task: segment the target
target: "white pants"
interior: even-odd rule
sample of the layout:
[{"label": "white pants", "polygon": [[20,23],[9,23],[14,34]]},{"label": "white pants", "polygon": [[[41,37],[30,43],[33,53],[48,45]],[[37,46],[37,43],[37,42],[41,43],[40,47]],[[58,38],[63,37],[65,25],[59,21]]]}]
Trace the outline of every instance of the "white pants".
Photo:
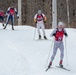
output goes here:
[{"label": "white pants", "polygon": [[56,41],[54,42],[53,53],[51,57],[51,63],[53,61],[56,54],[57,52],[58,47],[60,50],[60,54],[61,52],[60,56],[60,60],[63,60],[64,54],[64,48],[63,41]]},{"label": "white pants", "polygon": [[42,29],[44,37],[45,35],[45,30],[44,23],[37,23],[37,26],[38,34],[41,35],[40,31],[40,27]]}]

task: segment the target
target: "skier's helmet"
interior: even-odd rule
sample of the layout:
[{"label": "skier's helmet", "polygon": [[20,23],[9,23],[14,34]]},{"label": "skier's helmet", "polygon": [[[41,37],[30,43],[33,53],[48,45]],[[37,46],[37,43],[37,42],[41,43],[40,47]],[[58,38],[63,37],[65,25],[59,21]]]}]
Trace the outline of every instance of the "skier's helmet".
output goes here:
[{"label": "skier's helmet", "polygon": [[42,12],[41,10],[38,10],[38,13],[39,15],[43,13]]},{"label": "skier's helmet", "polygon": [[58,26],[63,26],[64,25],[63,22],[60,22],[59,21]]}]

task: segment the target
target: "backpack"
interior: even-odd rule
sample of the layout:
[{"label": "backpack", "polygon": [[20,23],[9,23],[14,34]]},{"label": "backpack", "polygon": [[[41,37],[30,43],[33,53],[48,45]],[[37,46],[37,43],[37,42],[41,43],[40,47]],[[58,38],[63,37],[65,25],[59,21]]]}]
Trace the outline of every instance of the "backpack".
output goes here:
[{"label": "backpack", "polygon": [[36,20],[38,21],[42,21],[44,18],[42,14],[40,15],[37,14],[37,16]]},{"label": "backpack", "polygon": [[63,39],[64,31],[64,27],[60,32],[57,27],[57,30],[55,34],[55,40],[58,41],[62,41]]},{"label": "backpack", "polygon": [[15,11],[14,8],[10,8],[9,13],[10,15],[14,15]]}]

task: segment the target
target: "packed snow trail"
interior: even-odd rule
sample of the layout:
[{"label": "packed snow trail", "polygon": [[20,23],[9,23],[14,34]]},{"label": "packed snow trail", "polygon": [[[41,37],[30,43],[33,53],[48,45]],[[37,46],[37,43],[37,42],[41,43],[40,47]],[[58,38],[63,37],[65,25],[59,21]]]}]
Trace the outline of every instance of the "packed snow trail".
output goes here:
[{"label": "packed snow trail", "polygon": [[[66,57],[65,55],[64,60],[64,66],[70,68],[71,71],[69,72],[65,71],[61,69],[56,68],[55,66],[59,64],[59,49],[58,51],[52,66],[52,69],[51,69],[46,72],[45,73],[46,67],[47,67],[50,60],[50,57],[52,53],[52,47],[51,49],[52,40],[53,40],[50,36],[51,31],[52,33],[52,29],[47,29],[46,32],[46,36],[47,36],[49,40],[42,40],[36,41],[38,39],[37,30],[36,31],[35,40],[33,40],[34,32],[35,28],[28,26],[15,26],[15,30],[13,31],[12,32],[11,26],[8,26],[6,30],[2,30],[2,25],[0,25],[0,75],[51,75],[49,74],[54,75],[76,75],[76,59],[75,61],[76,53],[76,37],[75,32],[76,34],[76,29],[67,29],[69,37],[68,35],[68,38],[66,40],[67,44],[68,62],[69,66],[67,66]],[[50,52],[51,52],[49,58],[48,57],[49,53]],[[47,58],[48,60],[48,61],[47,63]],[[43,39],[43,37],[41,38]],[[66,54],[66,51],[65,52]]]}]

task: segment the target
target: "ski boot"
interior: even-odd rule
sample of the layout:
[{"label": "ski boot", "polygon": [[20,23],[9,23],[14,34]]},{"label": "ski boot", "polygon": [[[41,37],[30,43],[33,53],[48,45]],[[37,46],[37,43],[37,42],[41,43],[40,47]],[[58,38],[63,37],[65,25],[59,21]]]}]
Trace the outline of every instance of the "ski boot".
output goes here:
[{"label": "ski boot", "polygon": [[48,68],[50,68],[52,64],[52,62],[50,62],[48,66]]},{"label": "ski boot", "polygon": [[61,64],[58,65],[62,68],[63,68],[63,65]]},{"label": "ski boot", "polygon": [[39,35],[39,39],[41,39],[41,35]]},{"label": "ski boot", "polygon": [[46,70],[46,71],[49,70],[52,64],[52,62],[50,62],[47,69]]},{"label": "ski boot", "polygon": [[2,29],[6,29],[6,25],[5,27]]},{"label": "ski boot", "polygon": [[59,65],[62,69],[63,68],[62,61],[61,59]]},{"label": "ski boot", "polygon": [[4,27],[4,24],[1,25]]},{"label": "ski boot", "polygon": [[45,39],[47,40],[47,37],[45,35],[44,38]]},{"label": "ski boot", "polygon": [[14,30],[14,27],[12,27],[12,30]]}]

